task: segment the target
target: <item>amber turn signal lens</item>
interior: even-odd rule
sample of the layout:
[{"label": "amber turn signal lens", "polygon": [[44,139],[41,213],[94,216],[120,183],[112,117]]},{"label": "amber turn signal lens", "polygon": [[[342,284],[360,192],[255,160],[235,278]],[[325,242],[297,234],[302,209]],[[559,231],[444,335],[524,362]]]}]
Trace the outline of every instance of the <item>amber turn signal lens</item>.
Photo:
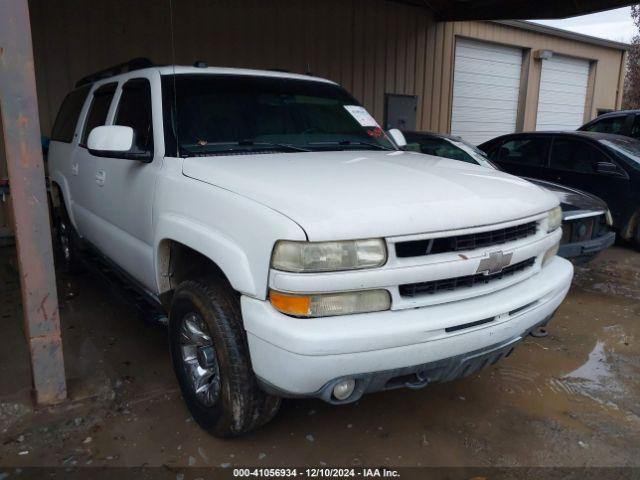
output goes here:
[{"label": "amber turn signal lens", "polygon": [[276,309],[286,314],[296,316],[307,316],[310,314],[311,302],[311,297],[307,296],[289,295],[273,291],[270,291],[269,297],[272,304]]},{"label": "amber turn signal lens", "polygon": [[387,290],[376,290],[299,295],[292,295],[270,290],[269,298],[273,307],[285,314],[300,317],[314,317],[312,318],[375,312],[389,310],[391,306],[391,297]]}]

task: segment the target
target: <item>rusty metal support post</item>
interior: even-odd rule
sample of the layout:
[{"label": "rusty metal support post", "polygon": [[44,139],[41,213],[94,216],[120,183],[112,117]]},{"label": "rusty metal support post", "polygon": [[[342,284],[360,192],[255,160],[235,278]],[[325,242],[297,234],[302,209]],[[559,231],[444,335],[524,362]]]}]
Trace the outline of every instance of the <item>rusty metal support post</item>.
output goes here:
[{"label": "rusty metal support post", "polygon": [[29,344],[33,386],[37,403],[42,405],[58,403],[66,399],[66,387],[52,247],[40,134],[30,23],[27,0],[0,0],[0,107],[14,216],[26,337]]}]

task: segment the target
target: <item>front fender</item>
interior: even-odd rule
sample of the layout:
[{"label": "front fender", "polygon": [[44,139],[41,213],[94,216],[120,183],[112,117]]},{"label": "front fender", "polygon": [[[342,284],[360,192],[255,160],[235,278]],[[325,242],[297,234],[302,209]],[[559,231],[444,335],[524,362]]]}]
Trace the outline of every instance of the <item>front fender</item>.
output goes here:
[{"label": "front fender", "polygon": [[[159,250],[163,241],[169,240],[178,242],[200,253],[210,259],[224,272],[234,289],[243,293],[255,296],[257,290],[249,259],[246,253],[228,236],[221,231],[192,219],[169,214],[159,217],[157,228],[157,241],[155,242],[154,255],[156,259],[156,271],[161,273],[164,269],[160,262],[161,256]],[[161,279],[158,277],[158,284],[162,285]]]},{"label": "front fender", "polygon": [[271,256],[275,242],[281,239],[306,240],[305,231],[295,222],[279,212],[236,193],[184,176],[181,171],[181,160],[169,158],[157,184],[153,217],[154,233],[153,237],[157,290],[161,295],[174,287],[168,279],[170,256],[165,247],[170,244],[169,240],[182,244],[210,260],[224,273],[234,290],[244,295],[259,299],[266,299]]}]

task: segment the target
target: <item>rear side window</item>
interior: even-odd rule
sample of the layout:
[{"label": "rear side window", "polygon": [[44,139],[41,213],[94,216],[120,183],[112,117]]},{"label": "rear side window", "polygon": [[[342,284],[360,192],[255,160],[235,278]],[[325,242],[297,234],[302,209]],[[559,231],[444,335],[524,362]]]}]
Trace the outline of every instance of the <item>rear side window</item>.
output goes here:
[{"label": "rear side window", "polygon": [[509,140],[491,152],[491,160],[495,160],[499,162],[507,162],[521,165],[540,166],[545,166],[550,140],[547,138],[539,137],[537,138],[530,138]]},{"label": "rear side window", "polygon": [[129,81],[123,85],[123,89],[114,124],[133,128],[134,132],[134,142],[133,151],[142,153],[153,152],[153,135],[152,122],[151,89],[148,79],[135,79]]},{"label": "rear side window", "polygon": [[615,116],[601,119],[588,126],[583,130],[587,131],[616,134],[620,134],[623,130],[626,119],[626,116]]},{"label": "rear side window", "polygon": [[551,168],[582,173],[594,173],[596,162],[611,162],[608,158],[595,147],[583,141],[571,139],[558,138],[554,140],[550,159]]},{"label": "rear side window", "polygon": [[94,92],[92,102],[86,119],[81,142],[82,145],[86,145],[88,137],[92,129],[98,126],[105,125],[110,105],[114,95],[118,83],[110,83],[99,88]]},{"label": "rear side window", "polygon": [[64,99],[57,116],[51,134],[51,140],[68,143],[72,142],[76,127],[81,111],[91,87],[89,84],[71,92]]}]

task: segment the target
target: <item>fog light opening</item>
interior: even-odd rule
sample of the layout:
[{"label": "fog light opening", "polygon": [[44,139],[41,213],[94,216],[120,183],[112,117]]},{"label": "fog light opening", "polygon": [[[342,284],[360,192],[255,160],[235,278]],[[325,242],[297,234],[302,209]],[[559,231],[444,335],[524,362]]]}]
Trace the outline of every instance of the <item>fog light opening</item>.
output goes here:
[{"label": "fog light opening", "polygon": [[337,382],[334,386],[333,391],[333,395],[338,401],[343,401],[349,398],[353,393],[355,389],[355,379],[347,379]]}]

